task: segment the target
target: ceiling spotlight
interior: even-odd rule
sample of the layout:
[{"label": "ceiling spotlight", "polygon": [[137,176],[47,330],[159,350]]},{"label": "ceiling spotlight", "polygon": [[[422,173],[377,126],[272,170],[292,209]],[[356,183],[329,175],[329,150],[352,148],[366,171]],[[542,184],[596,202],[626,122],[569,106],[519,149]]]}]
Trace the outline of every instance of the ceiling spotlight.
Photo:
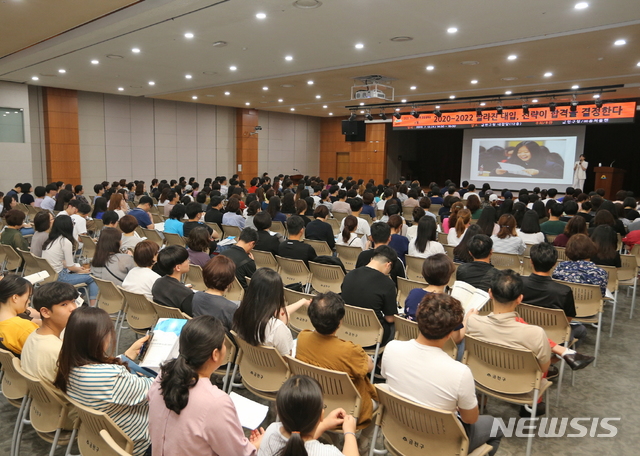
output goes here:
[{"label": "ceiling spotlight", "polygon": [[124,88],[122,87],[118,87],[118,91],[124,91]]},{"label": "ceiling spotlight", "polygon": [[416,86],[412,86],[411,85],[410,90],[415,90],[418,88]]},{"label": "ceiling spotlight", "polygon": [[35,81],[38,81],[39,79],[39,77],[37,76],[33,76],[31,79]]},{"label": "ceiling spotlight", "polygon": [[504,109],[502,105],[500,105],[496,106],[496,108],[497,114],[501,115],[503,111],[503,109]]},{"label": "ceiling spotlight", "polygon": [[387,116],[384,112],[383,110],[379,115],[382,120],[387,120]]},{"label": "ceiling spotlight", "polygon": [[480,106],[486,106],[486,102],[482,102],[481,101]]},{"label": "ceiling spotlight", "polygon": [[283,102],[283,99],[278,99],[278,102],[281,102],[279,103]]},{"label": "ceiling spotlight", "polygon": [[365,118],[370,121],[373,121],[373,117],[370,112],[365,115]]},{"label": "ceiling spotlight", "polygon": [[266,18],[266,14],[264,13],[257,13],[256,16],[256,18],[260,19],[264,19]]},{"label": "ceiling spotlight", "polygon": [[603,101],[600,99],[596,99],[595,104],[597,108],[601,108],[603,104]]},{"label": "ceiling spotlight", "polygon": [[321,97],[321,95],[316,95],[315,97],[316,99],[320,99]]},{"label": "ceiling spotlight", "polygon": [[434,112],[434,115],[438,118],[440,118],[442,115],[441,111],[438,109],[437,108]]},{"label": "ceiling spotlight", "polygon": [[538,99],[534,99],[533,98],[532,103],[537,103],[538,101]]},{"label": "ceiling spotlight", "polygon": [[314,81],[312,80],[310,80],[308,81],[307,82],[308,85],[313,85],[314,83]]},{"label": "ceiling spotlight", "polygon": [[184,37],[188,39],[192,39],[194,36],[194,34],[189,32],[188,32],[184,34]]},{"label": "ceiling spotlight", "polygon": [[549,77],[553,76],[553,73],[549,72],[545,72],[547,73],[544,73],[544,77]]},{"label": "ceiling spotlight", "polygon": [[455,95],[451,95],[450,94],[449,99],[454,99],[457,97]]},{"label": "ceiling spotlight", "polygon": [[471,84],[477,84],[478,82],[478,80],[474,80],[476,79],[472,80],[471,79]]},{"label": "ceiling spotlight", "polygon": [[570,107],[570,112],[575,112],[577,111],[578,101],[575,101],[575,100],[571,102]]},{"label": "ceiling spotlight", "polygon": [[287,61],[291,61],[293,60],[293,56],[287,55],[286,57],[285,55],[285,60]]},{"label": "ceiling spotlight", "polygon": [[364,104],[366,103],[362,102],[358,105],[363,106],[364,106]]},{"label": "ceiling spotlight", "polygon": [[62,74],[66,73],[66,70],[64,69],[59,69],[58,72]]},{"label": "ceiling spotlight", "polygon": [[506,58],[508,58],[508,60],[515,60],[517,59],[517,55],[510,55]]},{"label": "ceiling spotlight", "polygon": [[428,65],[426,68],[427,71],[431,71],[434,70],[435,67],[432,65]]},{"label": "ceiling spotlight", "polygon": [[268,86],[263,86],[262,90],[264,91],[268,91]]},{"label": "ceiling spotlight", "polygon": [[227,96],[231,94],[231,93],[227,91],[223,93],[225,94],[223,95],[227,95]]},{"label": "ceiling spotlight", "polygon": [[364,47],[365,46],[361,43],[357,43],[355,46],[356,49],[363,49]]},{"label": "ceiling spotlight", "polygon": [[134,53],[139,53],[141,52],[139,48],[133,48],[130,50]]},{"label": "ceiling spotlight", "polygon": [[155,84],[155,82],[154,81],[149,81],[148,83],[150,86],[154,86]]},{"label": "ceiling spotlight", "polygon": [[584,9],[588,7],[589,6],[587,2],[579,2],[573,7],[576,9]]},{"label": "ceiling spotlight", "polygon": [[329,107],[327,105],[323,105],[324,110],[325,109]]},{"label": "ceiling spotlight", "polygon": [[349,116],[349,121],[355,121],[357,116],[356,117],[356,113],[353,111],[352,110],[350,117]]},{"label": "ceiling spotlight", "polygon": [[557,107],[557,104],[555,102],[551,102],[550,104],[549,102],[549,111],[551,112],[555,112]]},{"label": "ceiling spotlight", "polygon": [[245,102],[245,105],[248,106],[250,105],[250,102]]},{"label": "ceiling spotlight", "polygon": [[600,94],[595,94],[594,93],[593,98],[596,99],[600,98]]},{"label": "ceiling spotlight", "polygon": [[99,65],[99,61],[95,59],[93,60],[91,60],[91,64],[97,65],[98,63]]},{"label": "ceiling spotlight", "polygon": [[236,71],[237,69],[237,67],[235,66],[230,66],[229,69],[231,71]]},{"label": "ceiling spotlight", "polygon": [[185,77],[187,79],[192,79],[192,75],[188,74],[186,74]]},{"label": "ceiling spotlight", "polygon": [[451,34],[455,33],[459,30],[458,29],[454,27],[451,27],[447,29],[447,32]]},{"label": "ceiling spotlight", "polygon": [[619,46],[625,45],[626,44],[626,40],[622,39],[621,39],[614,41],[614,45]]},{"label": "ceiling spotlight", "polygon": [[436,109],[440,109],[440,106],[438,105],[435,106]]},{"label": "ceiling spotlight", "polygon": [[399,112],[400,110],[400,108],[396,108],[395,111]]},{"label": "ceiling spotlight", "polygon": [[290,108],[291,111],[295,111],[295,108],[291,107],[293,108]]},{"label": "ceiling spotlight", "polygon": [[363,114],[366,112],[363,110],[361,110],[360,113]]},{"label": "ceiling spotlight", "polygon": [[406,99],[402,99],[401,101],[402,103],[406,103],[408,101]]},{"label": "ceiling spotlight", "polygon": [[397,111],[393,113],[393,117],[397,119],[398,120],[400,120],[402,116],[401,115],[398,111]]},{"label": "ceiling spotlight", "polygon": [[512,93],[512,91],[506,91],[505,94],[507,95],[511,95]]},{"label": "ceiling spotlight", "polygon": [[331,116],[334,114],[331,112],[327,115]]},{"label": "ceiling spotlight", "polygon": [[522,107],[523,113],[524,115],[528,115],[529,113],[529,106],[527,104],[523,104]]},{"label": "ceiling spotlight", "polygon": [[198,97],[194,95],[193,97],[192,95],[192,99],[194,100],[198,99]]}]

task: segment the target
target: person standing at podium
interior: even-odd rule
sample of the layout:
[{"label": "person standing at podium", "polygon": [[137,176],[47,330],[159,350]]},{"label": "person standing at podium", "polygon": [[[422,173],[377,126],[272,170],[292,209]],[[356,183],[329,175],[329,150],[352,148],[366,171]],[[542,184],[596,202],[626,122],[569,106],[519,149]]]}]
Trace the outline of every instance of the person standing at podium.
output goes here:
[{"label": "person standing at podium", "polygon": [[574,171],[573,188],[579,188],[584,191],[584,185],[586,177],[586,171],[588,167],[588,163],[585,158],[584,154],[580,154],[579,161],[577,161],[574,166]]}]

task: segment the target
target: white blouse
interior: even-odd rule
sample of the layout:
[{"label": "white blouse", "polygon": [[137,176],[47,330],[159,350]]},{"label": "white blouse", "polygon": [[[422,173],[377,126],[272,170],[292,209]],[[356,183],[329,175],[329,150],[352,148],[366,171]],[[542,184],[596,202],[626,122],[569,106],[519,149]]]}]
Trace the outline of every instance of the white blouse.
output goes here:
[{"label": "white blouse", "polygon": [[42,258],[47,259],[56,273],[60,273],[64,268],[68,268],[74,266],[80,266],[74,262],[73,249],[73,245],[67,238],[60,236],[47,247],[47,249],[42,251]]}]

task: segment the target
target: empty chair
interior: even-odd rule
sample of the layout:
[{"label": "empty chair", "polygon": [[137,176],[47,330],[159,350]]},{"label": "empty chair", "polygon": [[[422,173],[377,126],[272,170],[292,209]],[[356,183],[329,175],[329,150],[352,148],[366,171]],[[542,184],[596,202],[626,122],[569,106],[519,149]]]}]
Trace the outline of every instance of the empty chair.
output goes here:
[{"label": "empty chair", "polygon": [[204,282],[202,270],[202,267],[198,266],[199,265],[190,264],[189,270],[184,277],[184,284],[190,284],[194,290],[201,291],[205,291],[207,288]]},{"label": "empty chair", "polygon": [[31,252],[18,249],[18,253],[22,258],[23,262],[23,266],[22,275],[27,276],[41,271],[40,266],[34,256]]},{"label": "empty chair", "polygon": [[340,222],[338,219],[332,218],[327,218],[325,221],[331,225],[333,232],[334,235],[338,235],[340,232]]},{"label": "empty chair", "polygon": [[448,244],[448,237],[447,233],[439,232],[437,234],[437,239],[443,246]]},{"label": "empty chair", "polygon": [[111,281],[99,279],[92,276],[97,285],[99,290],[96,302],[96,306],[103,309],[111,315],[116,314],[115,324],[115,328],[117,336],[116,343],[113,349],[117,349],[119,345],[120,336],[124,322],[125,316],[125,299],[123,295],[116,285]]},{"label": "empty chair", "polygon": [[621,255],[621,261],[622,267],[618,269],[618,286],[628,286],[632,288],[633,292],[631,305],[630,318],[632,317],[635,303],[637,287],[638,267],[637,257],[634,255]]},{"label": "empty chair", "polygon": [[561,261],[567,261],[569,260],[567,256],[566,255],[566,248],[564,247],[556,247],[556,249],[558,253],[558,260]]},{"label": "empty chair", "polygon": [[277,255],[276,257],[279,267],[279,273],[285,286],[294,283],[300,283],[304,286],[310,283],[310,272],[303,260],[298,260],[286,258]]},{"label": "empty chair", "polygon": [[451,245],[443,245],[445,252],[446,255],[453,260],[454,258],[454,249],[455,247]]},{"label": "empty chair", "polygon": [[335,244],[337,245],[335,246],[338,258],[340,259],[348,272],[354,269],[357,263],[358,256],[362,253],[362,248],[358,246],[351,246]]},{"label": "empty chair", "polygon": [[279,268],[278,264],[274,256],[271,252],[255,250],[255,248],[252,252],[257,269],[265,267],[273,270],[277,272]]},{"label": "empty chair", "polygon": [[[442,206],[441,204],[431,204],[428,210],[430,212],[434,214],[434,215],[438,215],[439,214],[439,210],[443,207]],[[465,204],[466,206],[466,203]]]},{"label": "empty chair", "polygon": [[164,220],[160,214],[158,212],[157,214],[157,209],[156,207],[156,212],[151,211],[151,216],[153,225],[154,224],[159,224],[164,222]]},{"label": "empty chair", "polygon": [[96,249],[96,241],[91,237],[87,235],[81,234],[80,233],[79,238],[83,245],[82,249],[81,258],[86,259],[84,260],[90,261],[93,257],[95,253]]},{"label": "empty chair", "polygon": [[325,255],[330,256],[334,253],[329,246],[326,241],[320,241],[316,240],[304,239],[303,242],[313,247],[315,251],[317,256]]},{"label": "empty chair", "polygon": [[11,245],[0,244],[0,248],[4,254],[3,256],[4,260],[2,266],[2,273],[5,273],[9,271],[17,271],[22,264],[22,258]]},{"label": "empty chair", "polygon": [[341,286],[345,275],[341,267],[337,265],[327,265],[309,261],[309,267],[311,275],[311,285],[313,289],[319,293],[324,293],[330,291],[337,293],[341,293]]},{"label": "empty chair", "polygon": [[405,255],[406,269],[406,278],[418,282],[427,283],[422,275],[422,267],[425,259],[421,257],[417,257],[409,255]]},{"label": "empty chair", "polygon": [[176,245],[184,247],[186,247],[186,243],[184,238],[178,234],[174,233],[164,233],[167,245]]},{"label": "empty chair", "polygon": [[491,256],[491,264],[497,269],[502,270],[511,269],[519,273],[521,272],[521,258],[518,254],[496,253],[494,252]]},{"label": "empty chair", "polygon": [[403,218],[407,221],[413,221],[413,213],[414,207],[403,207],[403,215],[402,213]]},{"label": "empty chair", "polygon": [[2,387],[2,393],[5,398],[10,404],[19,409],[14,428],[12,439],[10,456],[15,455],[15,447],[18,436],[18,430],[22,419],[26,412],[28,405],[28,386],[26,381],[16,369],[13,360],[17,359],[14,354],[7,350],[0,349],[0,362],[2,369],[1,383]]},{"label": "empty chair", "polygon": [[144,236],[144,237],[148,238],[146,239],[155,243],[161,248],[162,248],[164,244],[164,240],[163,238],[157,230],[153,229],[151,229],[141,228],[142,231]]},{"label": "empty chair", "polygon": [[148,330],[156,324],[158,317],[158,315],[151,302],[142,294],[133,293],[126,290],[119,286],[118,288],[125,298],[126,320],[132,330],[138,334],[145,335]]},{"label": "empty chair", "polygon": [[339,223],[341,223],[344,218],[348,215],[350,215],[345,212],[333,212],[333,218]]}]

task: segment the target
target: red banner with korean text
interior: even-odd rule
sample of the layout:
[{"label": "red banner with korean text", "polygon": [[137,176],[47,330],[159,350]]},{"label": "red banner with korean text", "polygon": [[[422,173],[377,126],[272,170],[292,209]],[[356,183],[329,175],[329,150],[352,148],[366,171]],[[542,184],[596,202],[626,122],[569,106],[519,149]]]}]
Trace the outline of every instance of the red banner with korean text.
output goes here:
[{"label": "red banner with korean text", "polygon": [[636,110],[636,102],[628,102],[610,103],[605,102],[600,108],[594,104],[584,105],[578,105],[573,113],[568,106],[559,106],[552,112],[549,107],[529,107],[529,111],[526,115],[521,108],[505,108],[500,114],[494,109],[487,109],[478,114],[475,110],[446,113],[442,113],[441,117],[437,117],[434,113],[421,113],[417,119],[411,115],[402,115],[401,119],[393,119],[393,128],[398,130],[411,129],[470,128],[503,127],[548,126],[586,124],[633,123]]}]

